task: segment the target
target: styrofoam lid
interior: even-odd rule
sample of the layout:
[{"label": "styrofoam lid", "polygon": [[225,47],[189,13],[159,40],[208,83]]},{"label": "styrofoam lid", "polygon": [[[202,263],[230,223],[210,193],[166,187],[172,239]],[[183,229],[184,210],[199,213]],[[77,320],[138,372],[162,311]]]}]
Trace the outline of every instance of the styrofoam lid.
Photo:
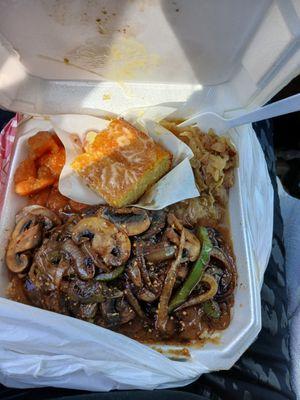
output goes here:
[{"label": "styrofoam lid", "polygon": [[[300,63],[300,53],[298,40],[300,35],[300,0],[225,0],[88,0],[59,0],[2,0],[0,6],[0,104],[9,108],[30,112],[44,113],[63,112],[82,112],[87,109],[102,109],[113,112],[120,111],[120,106],[127,98],[126,106],[147,105],[165,101],[183,101],[195,91],[208,86],[217,85],[218,90],[228,93],[227,108],[246,106],[251,102],[262,103],[277,89],[298,72]],[[62,96],[67,99],[62,105]]]}]

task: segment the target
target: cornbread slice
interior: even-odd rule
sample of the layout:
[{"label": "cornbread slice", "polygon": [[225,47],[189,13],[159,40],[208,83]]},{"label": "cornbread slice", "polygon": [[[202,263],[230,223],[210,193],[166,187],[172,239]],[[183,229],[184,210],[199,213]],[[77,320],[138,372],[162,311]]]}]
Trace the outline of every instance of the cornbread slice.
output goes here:
[{"label": "cornbread slice", "polygon": [[96,135],[89,135],[92,140],[87,142],[85,149],[86,152],[76,157],[71,166],[82,178],[88,186],[104,198],[107,203],[112,206],[119,207],[134,203],[151,186],[170,170],[172,161],[172,154],[156,143],[150,137],[127,122],[121,119],[114,119],[105,130]]}]

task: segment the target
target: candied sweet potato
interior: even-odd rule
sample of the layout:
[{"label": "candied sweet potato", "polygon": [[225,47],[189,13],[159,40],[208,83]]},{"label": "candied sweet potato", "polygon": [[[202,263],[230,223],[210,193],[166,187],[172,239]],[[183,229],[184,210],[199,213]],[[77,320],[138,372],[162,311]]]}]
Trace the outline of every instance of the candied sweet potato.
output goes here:
[{"label": "candied sweet potato", "polygon": [[34,160],[30,159],[25,159],[25,160],[21,162],[17,168],[14,176],[14,180],[15,184],[16,184],[29,178],[29,177],[36,178],[37,174],[37,171],[36,166]]},{"label": "candied sweet potato", "polygon": [[38,165],[40,166],[44,166],[48,167],[52,174],[58,177],[59,177],[60,174],[63,167],[65,163],[65,149],[62,147],[60,147],[57,152],[53,153],[47,153],[40,157],[37,161]]},{"label": "candied sweet potato", "polygon": [[38,192],[47,187],[51,185],[56,181],[56,177],[52,176],[48,176],[50,177],[38,178],[30,177],[27,179],[18,183],[15,185],[15,189],[16,193],[22,196],[27,196]]},{"label": "candied sweet potato", "polygon": [[44,178],[48,178],[52,177],[56,179],[55,175],[52,174],[51,170],[47,166],[43,165],[39,167],[37,171],[37,175],[38,179]]},{"label": "candied sweet potato", "polygon": [[54,138],[54,135],[49,132],[45,131],[40,131],[35,135],[29,138],[28,140],[29,152],[30,158],[36,159],[40,157],[44,154],[48,152],[55,152],[59,150],[60,146],[59,146]]},{"label": "candied sweet potato", "polygon": [[[31,204],[40,204],[45,206],[51,194],[50,190],[46,191],[44,189],[53,185],[57,182],[61,171],[65,162],[65,150],[59,138],[55,134],[48,132],[41,131],[28,139],[29,157],[20,163],[15,173],[14,181],[16,193],[23,196],[31,196],[30,200]],[[42,191],[44,191],[38,195],[35,194]]]}]

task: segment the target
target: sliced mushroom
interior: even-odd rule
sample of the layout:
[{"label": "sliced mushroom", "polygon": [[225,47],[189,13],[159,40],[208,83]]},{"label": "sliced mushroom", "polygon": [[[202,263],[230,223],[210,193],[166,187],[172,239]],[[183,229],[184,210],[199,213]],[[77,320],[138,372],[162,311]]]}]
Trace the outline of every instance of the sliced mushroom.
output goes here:
[{"label": "sliced mushroom", "polygon": [[117,233],[106,234],[101,237],[98,235],[95,236],[92,242],[92,246],[102,257],[104,261],[107,265],[116,266],[120,266],[126,263],[130,255],[131,245],[129,240],[126,234],[120,231],[115,232]]},{"label": "sliced mushroom", "polygon": [[143,243],[141,240],[137,240],[135,244],[136,244],[136,256],[137,266],[139,267],[143,281],[148,288],[154,292],[155,292],[155,288],[154,288],[150,278],[148,270],[146,265],[145,258],[143,252]]},{"label": "sliced mushroom", "polygon": [[192,262],[197,260],[200,252],[200,242],[196,236],[192,232],[186,228],[182,224],[173,213],[168,213],[168,222],[171,227],[167,229],[166,234],[167,238],[173,243],[178,244],[179,242],[179,237],[176,232],[176,231],[180,233],[183,231],[185,232],[185,240],[182,263],[188,260]]},{"label": "sliced mushroom", "polygon": [[64,304],[63,303],[58,291],[51,291],[47,293],[45,293],[39,290],[38,290],[31,292],[28,296],[28,297],[32,303],[33,304],[40,308],[41,308],[58,313],[63,314],[68,314]]},{"label": "sliced mushroom", "polygon": [[81,220],[79,215],[73,215],[68,218],[68,220],[63,225],[59,225],[52,229],[51,228],[50,235],[51,239],[59,241],[62,241],[66,239],[70,239],[72,236],[72,227]]},{"label": "sliced mushroom", "polygon": [[113,223],[119,228],[124,230],[128,236],[138,235],[144,232],[149,228],[150,224],[150,219],[146,210],[140,209],[135,207],[115,209],[110,207],[106,207],[102,210],[101,210],[99,215]]},{"label": "sliced mushroom", "polygon": [[109,299],[104,301],[100,304],[100,308],[102,316],[105,321],[108,325],[109,326],[115,326],[119,324],[120,322],[120,316],[118,312],[116,311],[115,306],[115,299]]},{"label": "sliced mushroom", "polygon": [[64,286],[62,286],[62,291],[66,292],[67,298],[73,301],[82,303],[83,304],[98,303],[102,302],[106,300],[103,290],[103,286],[98,282],[94,283],[95,282],[82,281],[79,279],[75,279],[70,282]]},{"label": "sliced mushroom", "polygon": [[30,301],[32,305],[34,305],[38,307],[41,307],[41,293],[31,280],[27,277],[24,281],[24,286],[23,284],[24,290],[24,292],[26,296]]},{"label": "sliced mushroom", "polygon": [[110,299],[105,301],[100,304],[100,308],[103,319],[108,326],[114,326],[124,324],[128,322],[134,318],[136,314],[123,297],[116,299]]},{"label": "sliced mushroom", "polygon": [[79,307],[79,315],[78,313],[79,318],[83,319],[84,320],[93,320],[93,319],[96,315],[98,308],[98,304],[96,303],[93,303],[89,304],[81,304]]},{"label": "sliced mushroom", "polygon": [[176,250],[176,246],[173,245],[166,241],[161,242],[156,244],[152,244],[151,242],[144,246],[143,252],[145,257],[147,261],[154,263],[156,263],[164,261],[171,259],[175,257]]},{"label": "sliced mushroom", "polygon": [[68,303],[68,307],[72,314],[77,318],[87,321],[92,322],[95,317],[98,310],[98,303],[82,304],[74,302]]},{"label": "sliced mushroom", "polygon": [[101,270],[108,272],[111,271],[101,259],[97,252],[93,249],[89,241],[86,241],[82,243],[81,247],[82,251],[86,254],[87,257],[91,258],[91,259],[95,265],[97,267]]},{"label": "sliced mushroom", "polygon": [[6,255],[6,262],[8,267],[12,272],[19,273],[25,270],[29,265],[29,255],[22,253],[36,247],[39,245],[42,238],[42,232],[39,226],[34,226],[42,224],[45,230],[49,230],[53,227],[61,223],[60,219],[58,218],[56,214],[44,207],[40,206],[26,206],[16,215],[16,226],[11,236]]},{"label": "sliced mushroom", "polygon": [[[41,238],[37,235],[36,229],[33,229],[37,221],[37,217],[30,214],[26,214],[22,218],[18,218],[17,224],[11,236],[8,246],[6,254],[6,262],[7,266],[12,272],[16,273],[20,273],[26,269],[29,265],[30,261],[28,254],[22,254],[22,251],[29,250],[33,248],[39,244]],[[30,233],[27,237],[26,231],[30,229]],[[37,236],[31,238],[32,233]]]},{"label": "sliced mushroom", "polygon": [[103,283],[92,281],[83,281],[78,278],[75,278],[69,281],[63,280],[61,284],[60,290],[65,294],[67,300],[78,302],[83,304],[100,303],[108,299],[113,298],[119,298],[123,296],[123,292],[114,287],[107,287],[105,283]]},{"label": "sliced mushroom", "polygon": [[131,247],[130,241],[127,235],[124,231],[118,229],[114,224],[102,217],[88,217],[83,219],[77,224],[74,226],[72,235],[73,239],[77,244],[81,243],[84,238],[87,237],[92,239],[92,248],[101,255],[104,261],[107,265],[120,266],[126,263],[130,255]]},{"label": "sliced mushroom", "polygon": [[32,206],[27,206],[22,209],[16,216],[16,222],[18,223],[19,220],[25,216],[29,214],[36,216],[38,216],[41,221],[43,223],[45,230],[49,230],[53,228],[53,227],[61,224],[61,219],[52,211],[44,207],[36,205],[30,205]]},{"label": "sliced mushroom", "polygon": [[136,315],[134,311],[123,297],[121,298],[116,299],[115,306],[116,311],[119,313],[120,318],[119,323],[121,324],[125,324],[134,318]]},{"label": "sliced mushroom", "polygon": [[84,252],[70,239],[68,239],[62,243],[61,247],[64,252],[68,254],[68,255],[74,262],[75,270],[79,277],[84,280],[88,280],[93,278],[95,274],[95,267],[93,262],[90,257],[86,257]]},{"label": "sliced mushroom", "polygon": [[137,293],[137,297],[141,300],[145,302],[150,303],[154,302],[159,296],[159,294],[155,294],[146,288],[141,288]]},{"label": "sliced mushroom", "polygon": [[30,250],[36,247],[41,243],[42,237],[42,229],[40,224],[37,224],[25,230],[19,237],[16,243],[16,245],[15,249],[16,253],[20,253],[25,251]]},{"label": "sliced mushroom", "polygon": [[132,292],[128,283],[124,292],[126,298],[128,302],[132,307],[138,316],[143,319],[145,318],[145,315],[138,301]]},{"label": "sliced mushroom", "polygon": [[213,244],[213,246],[223,248],[225,244],[224,241],[224,240],[220,234],[217,230],[211,227],[207,227],[208,234],[210,239]]},{"label": "sliced mushroom", "polygon": [[157,211],[152,211],[151,214],[151,224],[148,230],[142,235],[141,234],[141,239],[146,240],[154,238],[157,235],[162,231],[166,224],[166,212],[163,210],[159,210]]},{"label": "sliced mushroom", "polygon": [[211,258],[211,263],[213,264],[217,263],[217,266],[221,267],[223,271],[222,275],[218,278],[218,292],[215,299],[222,300],[231,295],[236,285],[236,268],[233,259],[228,255],[222,249],[218,247],[213,247],[213,248],[210,254]]},{"label": "sliced mushroom", "polygon": [[179,243],[179,236],[176,232],[173,227],[169,227],[165,230],[164,237],[167,239],[172,243],[176,244],[178,247]]},{"label": "sliced mushroom", "polygon": [[128,276],[136,288],[140,288],[143,286],[141,274],[136,258],[133,258],[129,263],[127,266],[126,271],[128,275]]},{"label": "sliced mushroom", "polygon": [[32,283],[40,290],[45,292],[54,291],[60,288],[60,285],[63,277],[66,273],[70,266],[69,262],[63,258],[62,254],[60,250],[60,243],[52,240],[46,239],[43,244],[35,253],[33,258],[33,262],[28,275]]},{"label": "sliced mushroom", "polygon": [[87,206],[80,214],[82,218],[88,217],[95,216],[100,213],[103,208],[107,206],[100,205],[96,205],[94,206]]}]

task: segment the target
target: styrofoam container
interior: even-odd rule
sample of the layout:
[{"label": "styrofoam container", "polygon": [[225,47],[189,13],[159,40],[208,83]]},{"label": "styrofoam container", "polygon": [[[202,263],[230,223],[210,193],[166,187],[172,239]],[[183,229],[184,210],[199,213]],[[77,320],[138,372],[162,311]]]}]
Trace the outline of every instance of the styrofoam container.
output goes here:
[{"label": "styrofoam container", "polygon": [[[146,107],[164,103],[178,106],[177,116],[187,116],[198,110],[213,110],[230,116],[267,101],[289,80],[299,72],[300,60],[299,38],[300,34],[300,2],[296,0],[234,0],[116,1],[39,1],[3,0],[0,5],[0,105],[9,109],[35,115],[74,113],[100,115],[113,113],[118,114],[132,107]],[[146,366],[135,359],[136,370],[146,369],[145,375],[134,381],[129,374],[122,380],[114,376],[114,384],[93,383],[83,378],[65,380],[58,375],[53,380],[47,373],[38,380],[22,380],[22,374],[7,381],[15,385],[45,384],[98,390],[103,389],[134,387],[144,388],[167,387],[186,384],[203,372],[230,368],[256,337],[261,327],[260,289],[271,246],[272,233],[273,195],[262,151],[251,127],[245,126],[228,132],[240,153],[240,165],[236,173],[236,183],[230,191],[229,208],[232,236],[238,271],[238,281],[231,325],[221,335],[220,344],[207,343],[203,348],[190,348],[191,358],[181,365],[182,376],[174,374],[163,380],[165,372],[161,369],[161,380],[153,376],[154,360],[162,355],[149,353]],[[14,216],[24,202],[13,190],[13,175],[18,164],[25,157],[24,150],[28,134],[24,136],[36,124],[34,119],[20,126],[0,223],[1,250],[0,259],[3,260],[6,243],[14,223]],[[24,317],[24,331],[36,317],[47,318],[50,327],[59,322],[95,333],[105,330],[81,321],[18,304],[18,309]],[[7,281],[6,268],[2,262],[0,273],[0,310],[16,309],[15,303],[4,298]],[[0,333],[0,343],[8,349],[15,344]],[[136,346],[130,340],[112,332],[111,338],[118,338],[129,346]],[[66,346],[55,354],[72,352]],[[40,354],[40,343],[36,342],[36,352]],[[45,129],[49,129],[49,122],[44,120]],[[146,371],[150,364],[152,372]],[[262,227],[262,217],[266,222]]]}]

